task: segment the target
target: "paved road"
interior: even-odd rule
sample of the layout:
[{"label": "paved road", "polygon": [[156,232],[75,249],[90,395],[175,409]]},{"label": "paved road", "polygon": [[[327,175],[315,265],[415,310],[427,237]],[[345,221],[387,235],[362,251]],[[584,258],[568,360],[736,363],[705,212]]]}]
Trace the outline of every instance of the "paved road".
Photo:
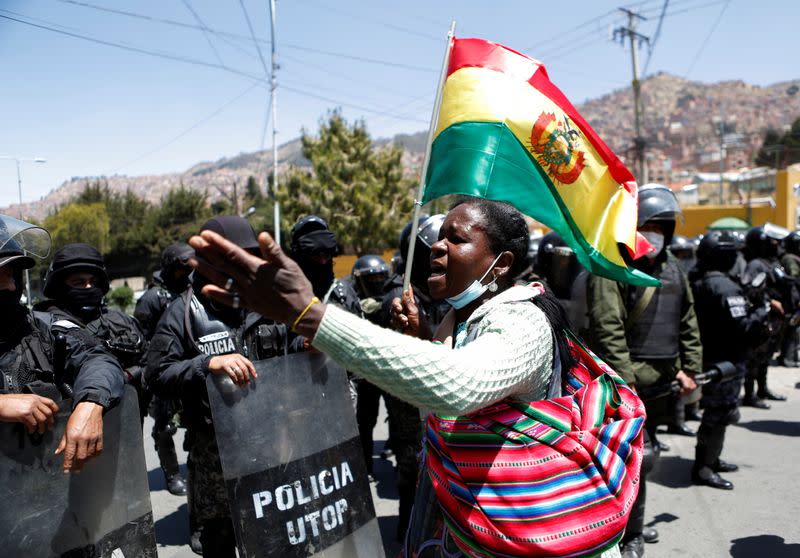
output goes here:
[{"label": "paved road", "polygon": [[[671,451],[662,455],[649,485],[647,520],[660,531],[660,542],[646,547],[647,558],[687,557],[782,558],[800,558],[800,483],[796,480],[800,474],[800,369],[772,368],[769,375],[771,388],[790,397],[786,403],[776,403],[767,411],[743,407],[741,423],[729,429],[723,458],[741,465],[741,471],[726,476],[737,486],[732,492],[694,486],[689,483],[689,472],[694,454],[694,438],[664,435],[660,438],[672,446]],[[172,497],[167,491],[149,435],[151,424],[149,418],[145,428],[146,453],[160,558],[188,558],[195,556],[186,545],[189,534],[185,498]],[[393,462],[375,457],[376,483],[371,487],[388,558],[394,558],[400,548],[393,538],[396,527],[397,496],[394,484]],[[377,454],[387,433],[382,414],[375,436]],[[183,438],[180,432],[176,440],[179,448]],[[179,459],[185,463],[185,454],[179,451]]]}]

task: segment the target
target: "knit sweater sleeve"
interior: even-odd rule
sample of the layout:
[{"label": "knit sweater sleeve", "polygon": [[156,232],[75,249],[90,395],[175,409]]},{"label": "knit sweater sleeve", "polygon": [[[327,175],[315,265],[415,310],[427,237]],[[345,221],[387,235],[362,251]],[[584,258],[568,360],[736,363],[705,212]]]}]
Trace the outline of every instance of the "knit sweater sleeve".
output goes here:
[{"label": "knit sweater sleeve", "polygon": [[312,344],[342,366],[356,373],[388,392],[412,404],[440,414],[462,415],[479,409],[509,396],[534,393],[544,394],[552,371],[552,334],[548,320],[536,306],[530,303],[501,304],[486,314],[475,327],[479,328],[473,341],[455,349],[414,338],[381,328],[333,306],[328,306]]}]

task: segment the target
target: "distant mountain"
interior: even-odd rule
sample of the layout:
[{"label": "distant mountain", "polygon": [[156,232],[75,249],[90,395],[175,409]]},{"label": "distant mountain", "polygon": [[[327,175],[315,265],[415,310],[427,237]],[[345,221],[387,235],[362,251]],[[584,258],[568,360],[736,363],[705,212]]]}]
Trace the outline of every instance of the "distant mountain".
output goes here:
[{"label": "distant mountain", "polygon": [[[724,115],[724,134],[727,156],[726,169],[752,165],[752,158],[767,128],[785,129],[800,113],[800,80],[787,81],[765,87],[750,85],[742,81],[730,81],[711,84],[700,83],[661,73],[644,80],[642,84],[645,135],[651,180],[670,182],[681,171],[715,170],[719,168],[719,119]],[[122,192],[129,188],[135,193],[155,203],[168,191],[180,184],[207,192],[210,202],[220,198],[219,188],[230,189],[235,180],[242,187],[250,175],[262,177],[272,168],[272,152],[260,151],[222,158],[216,161],[199,163],[183,172],[148,176],[79,177],[68,180],[37,201],[25,204],[24,214],[40,220],[75,197],[88,182],[99,178],[108,183],[110,189]],[[633,137],[633,103],[631,90],[629,86],[584,103],[577,108],[613,150],[624,159],[629,158]],[[394,143],[404,148],[403,162],[409,174],[419,173],[428,132],[413,133],[375,140],[376,147]],[[306,166],[299,137],[279,147],[279,171],[291,165]],[[0,212],[16,214],[16,206],[0,208]]]}]

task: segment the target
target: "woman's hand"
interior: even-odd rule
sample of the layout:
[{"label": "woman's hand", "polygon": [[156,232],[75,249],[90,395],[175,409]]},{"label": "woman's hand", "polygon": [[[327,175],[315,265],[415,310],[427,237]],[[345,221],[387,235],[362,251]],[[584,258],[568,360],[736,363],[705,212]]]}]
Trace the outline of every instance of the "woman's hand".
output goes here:
[{"label": "woman's hand", "polygon": [[431,339],[431,329],[421,314],[414,298],[413,287],[409,286],[408,290],[404,291],[401,298],[395,298],[392,302],[390,312],[392,328],[410,336],[426,339]]},{"label": "woman's hand", "polygon": [[[189,262],[200,273],[215,284],[203,287],[203,294],[215,301],[231,306],[245,306],[268,318],[291,326],[309,304],[314,296],[311,284],[296,263],[286,255],[269,234],[261,233],[258,238],[263,258],[256,257],[212,231],[204,231],[198,236],[194,236],[188,241],[198,255]],[[313,337],[324,313],[324,304],[316,303],[311,306],[295,327],[295,331],[309,338]]]},{"label": "woman's hand", "polygon": [[250,380],[258,377],[254,366],[250,360],[240,354],[234,353],[223,355],[215,356],[211,358],[208,364],[208,371],[213,374],[226,374],[236,385],[244,385],[250,382]]},{"label": "woman's hand", "polygon": [[65,473],[70,471],[79,472],[87,460],[101,453],[103,449],[103,406],[92,402],[84,401],[76,406],[68,420],[64,434],[55,453],[64,455],[63,469]]},{"label": "woman's hand", "polygon": [[43,433],[47,430],[53,430],[55,416],[58,411],[58,405],[51,399],[32,394],[2,394],[0,398],[0,422],[19,422],[25,424],[28,433],[38,432]]}]

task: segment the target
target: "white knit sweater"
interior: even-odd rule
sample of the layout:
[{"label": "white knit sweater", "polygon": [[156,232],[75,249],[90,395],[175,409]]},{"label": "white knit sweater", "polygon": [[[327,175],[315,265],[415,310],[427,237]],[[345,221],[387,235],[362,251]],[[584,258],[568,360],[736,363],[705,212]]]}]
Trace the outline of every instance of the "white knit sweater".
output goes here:
[{"label": "white knit sweater", "polygon": [[327,307],[312,344],[341,365],[401,399],[435,413],[462,415],[508,397],[529,401],[544,398],[552,371],[552,331],[546,316],[529,300],[539,293],[531,287],[515,286],[497,295],[478,308],[467,321],[467,334],[473,340],[455,349],[447,345],[439,345],[383,329],[331,305]]}]

